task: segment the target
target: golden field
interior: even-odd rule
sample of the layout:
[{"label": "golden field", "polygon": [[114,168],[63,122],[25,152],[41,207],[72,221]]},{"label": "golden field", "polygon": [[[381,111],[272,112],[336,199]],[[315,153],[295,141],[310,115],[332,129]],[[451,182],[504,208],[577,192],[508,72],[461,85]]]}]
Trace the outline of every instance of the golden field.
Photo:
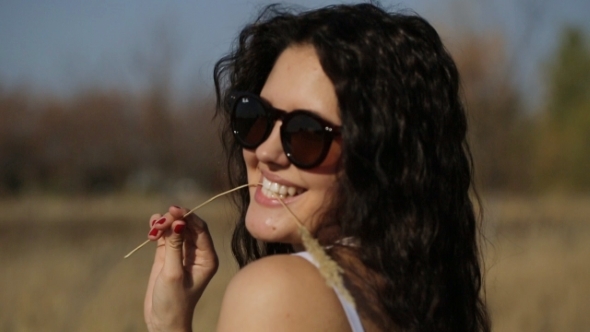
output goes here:
[{"label": "golden field", "polygon": [[[146,247],[124,261],[123,256],[146,238],[149,217],[153,212],[165,211],[170,204],[192,207],[205,200],[207,195],[184,194],[180,197],[119,194],[102,197],[59,197],[30,195],[0,200],[0,331],[144,331],[142,303],[153,252],[153,246]],[[485,220],[486,295],[495,331],[585,331],[590,324],[590,197],[545,196],[531,197],[488,195],[484,198]],[[232,211],[226,200],[221,198],[198,212],[209,223],[221,260],[220,269],[196,308],[194,324],[195,331],[213,331],[224,287],[237,268],[229,254]]]}]

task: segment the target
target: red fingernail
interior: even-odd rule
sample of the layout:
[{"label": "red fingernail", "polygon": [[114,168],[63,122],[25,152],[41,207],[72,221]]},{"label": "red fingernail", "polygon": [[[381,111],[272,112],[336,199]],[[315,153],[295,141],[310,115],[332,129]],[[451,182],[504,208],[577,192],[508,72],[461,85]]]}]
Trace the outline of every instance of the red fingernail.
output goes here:
[{"label": "red fingernail", "polygon": [[184,228],[185,226],[184,224],[180,224],[178,225],[174,228],[174,232],[177,234],[180,234]]},{"label": "red fingernail", "polygon": [[156,221],[157,224],[161,224],[165,223],[166,219],[167,218],[163,217]]},{"label": "red fingernail", "polygon": [[155,236],[157,235],[159,230],[157,229],[153,229],[149,232],[149,236]]},{"label": "red fingernail", "polygon": [[155,219],[151,221],[151,225],[153,228],[154,223],[155,225],[156,220]]},{"label": "red fingernail", "polygon": [[177,209],[180,209],[180,207],[175,205],[173,205],[171,206]]}]

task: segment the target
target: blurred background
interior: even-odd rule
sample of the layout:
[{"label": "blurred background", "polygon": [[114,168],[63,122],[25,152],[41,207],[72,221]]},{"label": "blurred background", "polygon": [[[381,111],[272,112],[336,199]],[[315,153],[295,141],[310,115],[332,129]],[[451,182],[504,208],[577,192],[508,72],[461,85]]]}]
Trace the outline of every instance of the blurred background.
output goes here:
[{"label": "blurred background", "polygon": [[[212,66],[229,48],[241,26],[252,20],[267,1],[141,0],[70,1],[4,0],[0,2],[0,244],[0,331],[143,331],[142,300],[154,248],[143,249],[127,260],[121,258],[145,239],[150,214],[166,210],[172,204],[193,207],[224,188],[224,164],[213,114],[214,96],[212,78]],[[590,2],[585,0],[438,0],[381,2],[392,10],[415,10],[435,26],[459,65],[470,122],[470,139],[476,166],[477,186],[482,197],[486,295],[495,331],[584,331],[590,323],[590,152]],[[229,253],[229,236],[235,216],[227,200],[221,199],[198,213],[209,221],[221,258],[221,270],[197,307],[194,328],[200,330],[213,331],[225,283],[237,269]],[[333,2],[306,0],[297,3],[307,8],[316,8]]]}]

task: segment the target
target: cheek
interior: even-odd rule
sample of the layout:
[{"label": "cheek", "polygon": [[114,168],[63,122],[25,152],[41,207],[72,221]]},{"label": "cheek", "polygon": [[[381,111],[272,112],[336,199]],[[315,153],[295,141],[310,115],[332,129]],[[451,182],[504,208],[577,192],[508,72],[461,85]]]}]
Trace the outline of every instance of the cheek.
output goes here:
[{"label": "cheek", "polygon": [[314,230],[321,222],[320,218],[323,214],[323,213],[331,203],[336,187],[336,175],[332,174],[324,174],[320,175],[316,174],[314,177],[314,186],[310,187],[308,194],[304,202],[300,205],[297,213],[305,220],[304,224],[310,228],[310,230]]},{"label": "cheek", "polygon": [[245,163],[248,168],[254,167],[255,168],[257,164],[257,160],[255,152],[250,150],[244,149],[242,149],[242,154]]},{"label": "cheek", "polygon": [[244,148],[242,153],[246,167],[247,175],[248,179],[248,183],[255,183],[259,180],[257,175],[258,173],[258,161],[254,152],[253,151],[245,150]]}]

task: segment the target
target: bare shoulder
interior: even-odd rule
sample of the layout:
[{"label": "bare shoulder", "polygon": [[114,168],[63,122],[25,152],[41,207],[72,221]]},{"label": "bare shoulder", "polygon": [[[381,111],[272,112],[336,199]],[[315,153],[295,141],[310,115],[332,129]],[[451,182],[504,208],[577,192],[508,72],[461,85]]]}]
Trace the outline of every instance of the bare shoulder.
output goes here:
[{"label": "bare shoulder", "polygon": [[316,267],[302,257],[290,255],[276,255],[261,259],[248,265],[237,273],[228,286],[224,297],[218,325],[218,331],[263,331],[267,330],[296,331],[306,330],[345,331],[350,330],[344,311],[333,289],[326,284]]}]

